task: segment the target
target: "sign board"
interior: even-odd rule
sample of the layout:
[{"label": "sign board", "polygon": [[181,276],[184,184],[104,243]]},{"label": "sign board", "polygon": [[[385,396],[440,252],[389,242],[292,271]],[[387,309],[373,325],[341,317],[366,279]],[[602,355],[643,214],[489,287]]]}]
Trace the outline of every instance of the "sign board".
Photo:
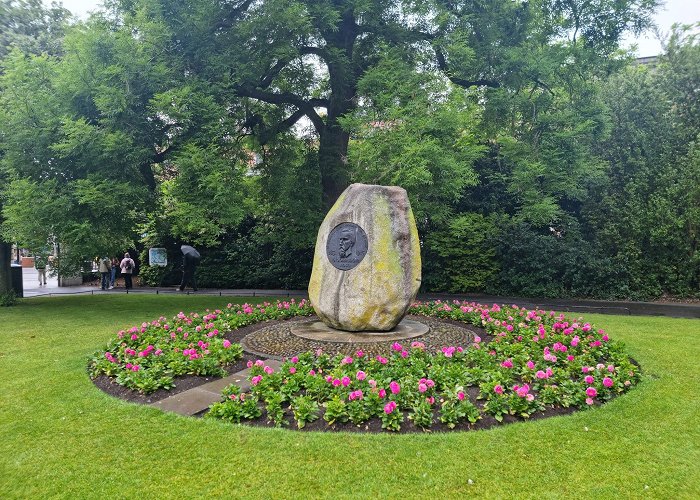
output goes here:
[{"label": "sign board", "polygon": [[149,266],[156,266],[165,267],[167,264],[167,253],[165,248],[150,248],[148,253],[149,257]]}]

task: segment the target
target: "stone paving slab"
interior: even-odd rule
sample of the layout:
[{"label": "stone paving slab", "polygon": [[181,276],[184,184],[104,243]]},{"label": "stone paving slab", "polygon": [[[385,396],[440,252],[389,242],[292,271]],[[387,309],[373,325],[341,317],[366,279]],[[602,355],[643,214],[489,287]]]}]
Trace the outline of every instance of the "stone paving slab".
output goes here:
[{"label": "stone paving slab", "polygon": [[[187,416],[195,415],[205,410],[212,404],[219,401],[221,397],[221,391],[230,384],[238,384],[243,392],[249,391],[250,385],[248,378],[251,370],[247,368],[243,370],[222,378],[182,392],[152,404],[151,406],[159,408],[164,411],[168,411]],[[281,365],[280,361],[270,359],[265,360],[266,364],[277,371]]]}]

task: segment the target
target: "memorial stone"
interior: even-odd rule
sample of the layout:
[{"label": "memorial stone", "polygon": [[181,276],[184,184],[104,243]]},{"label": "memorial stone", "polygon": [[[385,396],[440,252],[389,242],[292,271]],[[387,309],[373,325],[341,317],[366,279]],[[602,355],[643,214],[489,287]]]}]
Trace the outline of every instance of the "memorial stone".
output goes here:
[{"label": "memorial stone", "polygon": [[309,296],[316,313],[325,324],[335,329],[355,332],[392,330],[401,320],[416,297],[421,281],[420,246],[415,222],[406,191],[399,187],[353,184],[344,191],[329,212],[320,227],[317,239],[312,273],[309,288]]}]

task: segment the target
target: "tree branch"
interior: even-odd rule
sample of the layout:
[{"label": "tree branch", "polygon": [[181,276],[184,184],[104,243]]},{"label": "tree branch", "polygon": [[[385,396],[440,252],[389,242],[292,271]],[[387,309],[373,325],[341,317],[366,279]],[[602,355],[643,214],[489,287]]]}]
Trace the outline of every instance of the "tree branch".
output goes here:
[{"label": "tree branch", "polygon": [[272,137],[288,129],[298,122],[306,113],[303,109],[299,109],[293,113],[286,119],[271,127],[262,130],[258,137],[261,145],[265,145]]},{"label": "tree branch", "polygon": [[253,0],[245,0],[236,7],[231,10],[228,14],[222,17],[220,21],[213,26],[213,31],[219,31],[219,30],[232,27],[234,22],[244,13],[253,2]]},{"label": "tree branch", "polygon": [[315,111],[314,107],[327,107],[328,103],[326,99],[314,98],[306,100],[294,94],[288,92],[276,93],[246,86],[237,86],[236,91],[239,95],[252,98],[275,105],[291,105],[296,107],[311,120],[319,134],[322,134],[325,127],[323,120]]},{"label": "tree branch", "polygon": [[497,88],[500,87],[500,83],[496,81],[487,79],[466,80],[461,78],[455,77],[452,73],[449,68],[444,54],[439,47],[434,46],[434,48],[439,69],[445,74],[452,83],[461,87],[467,88],[473,86],[485,86],[493,88]]}]

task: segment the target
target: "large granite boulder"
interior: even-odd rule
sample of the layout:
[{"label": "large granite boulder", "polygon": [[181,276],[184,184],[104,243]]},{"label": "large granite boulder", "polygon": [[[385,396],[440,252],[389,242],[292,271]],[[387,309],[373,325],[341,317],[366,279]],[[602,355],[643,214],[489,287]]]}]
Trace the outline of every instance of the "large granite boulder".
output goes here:
[{"label": "large granite boulder", "polygon": [[315,311],[324,323],[336,329],[350,331],[387,331],[393,329],[401,320],[416,297],[421,281],[421,265],[419,240],[415,222],[406,191],[399,187],[353,184],[344,191],[326,216],[318,232],[312,273],[309,286],[309,297]]}]

